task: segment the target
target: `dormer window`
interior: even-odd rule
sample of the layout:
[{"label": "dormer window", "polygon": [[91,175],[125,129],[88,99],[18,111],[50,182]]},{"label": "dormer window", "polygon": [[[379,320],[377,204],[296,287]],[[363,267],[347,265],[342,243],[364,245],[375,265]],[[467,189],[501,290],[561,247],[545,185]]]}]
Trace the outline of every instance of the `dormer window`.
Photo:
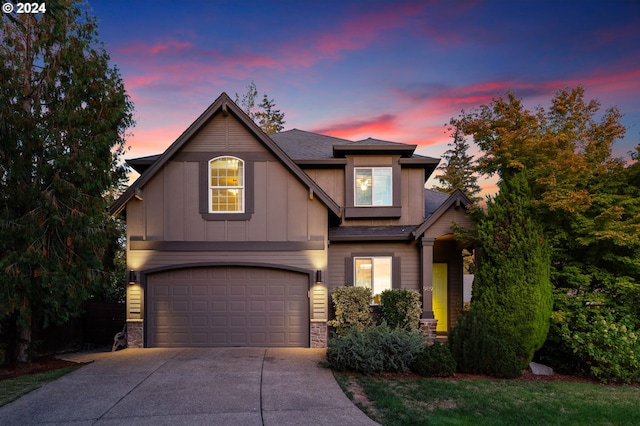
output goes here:
[{"label": "dormer window", "polygon": [[245,166],[244,161],[238,158],[229,156],[215,158],[209,161],[209,213],[244,213],[245,209]]},{"label": "dormer window", "polygon": [[354,204],[356,207],[379,206],[393,206],[392,167],[370,167],[366,168],[360,167],[356,167],[354,171]]}]

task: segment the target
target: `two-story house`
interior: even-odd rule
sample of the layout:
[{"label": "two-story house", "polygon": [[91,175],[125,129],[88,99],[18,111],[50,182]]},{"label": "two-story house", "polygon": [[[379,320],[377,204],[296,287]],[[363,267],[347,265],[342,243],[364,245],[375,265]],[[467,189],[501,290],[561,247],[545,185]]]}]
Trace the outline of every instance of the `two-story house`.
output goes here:
[{"label": "two-story house", "polygon": [[374,305],[384,289],[407,288],[422,294],[423,318],[438,320],[438,331],[447,332],[462,307],[462,252],[451,231],[452,224],[471,225],[465,211],[469,201],[460,191],[448,195],[425,189],[425,183],[440,160],[415,154],[416,146],[373,139],[350,141],[294,129],[268,136],[224,93],[161,155],[128,160],[128,164],[142,174],[112,206],[111,214],[125,214],[127,229],[127,265],[130,271],[127,298],[129,347],[214,346],[271,346],[326,347],[331,292],[336,286],[351,285],[371,287]]}]

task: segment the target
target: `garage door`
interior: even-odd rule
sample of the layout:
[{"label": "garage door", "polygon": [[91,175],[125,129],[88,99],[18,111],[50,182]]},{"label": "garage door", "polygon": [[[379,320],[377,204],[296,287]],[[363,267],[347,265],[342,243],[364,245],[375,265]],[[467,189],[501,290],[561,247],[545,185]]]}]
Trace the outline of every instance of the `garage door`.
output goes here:
[{"label": "garage door", "polygon": [[308,276],[300,273],[265,268],[243,267],[209,267],[177,270],[148,275],[147,284],[147,341],[149,347],[191,347],[230,346],[309,347]]}]

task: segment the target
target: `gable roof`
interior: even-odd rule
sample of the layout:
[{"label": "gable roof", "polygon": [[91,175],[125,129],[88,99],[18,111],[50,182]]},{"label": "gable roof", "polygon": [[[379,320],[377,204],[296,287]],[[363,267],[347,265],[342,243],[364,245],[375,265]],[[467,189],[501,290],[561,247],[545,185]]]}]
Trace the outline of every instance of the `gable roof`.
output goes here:
[{"label": "gable roof", "polygon": [[146,184],[165,164],[175,154],[216,114],[220,112],[226,116],[231,113],[290,171],[294,176],[317,196],[337,218],[342,217],[339,205],[327,195],[325,191],[317,184],[286,154],[284,150],[262,131],[258,125],[245,114],[231,99],[226,93],[222,93],[159,157],[153,156],[137,159],[139,165],[146,167],[140,176],[118,199],[110,208],[110,213],[115,216],[122,211],[130,199],[135,196],[137,190]]},{"label": "gable roof", "polygon": [[428,219],[451,195],[440,191],[429,189],[424,189],[425,197],[425,218]]},{"label": "gable roof", "polygon": [[[466,209],[468,205],[472,204],[468,197],[460,190],[456,189],[454,192],[447,196],[447,198],[440,204],[436,208],[433,213],[426,217],[425,221],[415,230],[411,233],[416,240],[445,213],[452,206],[455,208],[462,207]],[[425,193],[425,204],[427,204],[427,193]],[[434,194],[429,194],[434,201],[435,199]],[[424,191],[430,191],[429,189]]]}]

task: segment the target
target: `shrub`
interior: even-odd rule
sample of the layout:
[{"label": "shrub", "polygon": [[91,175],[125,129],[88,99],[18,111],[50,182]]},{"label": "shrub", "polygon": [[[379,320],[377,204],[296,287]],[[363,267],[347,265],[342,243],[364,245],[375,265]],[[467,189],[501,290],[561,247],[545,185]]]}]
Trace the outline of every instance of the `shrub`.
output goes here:
[{"label": "shrub", "polygon": [[506,340],[492,331],[486,318],[477,310],[472,307],[470,311],[460,316],[456,326],[452,331],[449,337],[449,342],[452,354],[457,364],[457,370],[464,373],[479,374],[487,374],[502,378],[513,378],[521,376],[522,360],[518,355],[514,347]]},{"label": "shrub", "polygon": [[640,382],[640,334],[633,327],[633,321],[628,318],[617,319],[609,313],[583,311],[577,314],[571,323],[565,323],[559,328],[559,333],[564,343],[572,349],[582,363],[587,366],[591,375],[604,382],[621,382],[625,383]]},{"label": "shrub", "polygon": [[381,373],[385,371],[398,372],[408,372],[413,364],[423,345],[423,338],[419,330],[410,330],[399,328],[392,328],[383,323],[383,324],[362,330],[352,328],[344,336],[335,336],[329,341],[327,351],[327,360],[330,366],[338,370],[351,370],[367,374]]},{"label": "shrub", "polygon": [[348,286],[334,288],[332,295],[332,299],[334,306],[335,314],[335,318],[327,322],[328,325],[334,327],[338,335],[342,336],[347,334],[351,329],[362,330],[373,325],[373,318],[371,314],[370,304],[372,295],[370,289],[362,287]]},{"label": "shrub", "polygon": [[381,293],[380,304],[382,322],[383,320],[391,327],[414,328],[418,328],[419,324],[419,320],[422,312],[420,298],[420,294],[416,291],[404,289],[395,289],[391,290],[386,290]]},{"label": "shrub", "polygon": [[429,377],[446,377],[454,375],[456,368],[456,362],[452,355],[448,346],[436,341],[432,346],[424,346],[419,353],[412,367],[413,371],[422,376]]}]

